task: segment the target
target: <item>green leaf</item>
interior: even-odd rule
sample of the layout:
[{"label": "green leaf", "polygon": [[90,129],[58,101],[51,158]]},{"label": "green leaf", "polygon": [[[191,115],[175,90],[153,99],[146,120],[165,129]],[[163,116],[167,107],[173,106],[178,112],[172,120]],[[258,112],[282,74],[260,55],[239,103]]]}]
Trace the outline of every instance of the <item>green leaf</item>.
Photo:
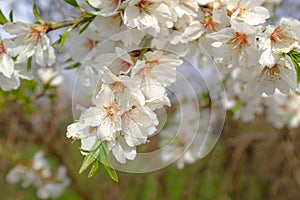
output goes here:
[{"label": "green leaf", "polygon": [[36,81],[32,80],[28,80],[24,79],[23,82],[24,86],[31,92],[34,93],[36,89],[37,83]]},{"label": "green leaf", "polygon": [[108,155],[108,153],[104,143],[102,143],[99,148],[100,150],[100,159],[102,163],[103,164],[105,169],[111,178],[116,182],[118,182],[118,177],[116,172],[114,168],[111,167],[110,162]]},{"label": "green leaf", "polygon": [[86,4],[88,4],[92,9],[96,11],[100,11],[100,9],[95,7],[90,4],[88,0],[85,0]]},{"label": "green leaf", "polygon": [[88,12],[85,12],[81,14],[81,17],[84,18],[93,18],[97,16],[92,13]]},{"label": "green leaf", "polygon": [[64,68],[65,70],[69,70],[77,68],[81,66],[81,63],[77,62],[73,64]]},{"label": "green leaf", "polygon": [[88,175],[88,178],[91,178],[97,171],[99,167],[99,161],[97,161],[99,160],[95,161]]},{"label": "green leaf", "polygon": [[63,63],[68,63],[73,61],[73,58],[71,57],[62,62]]},{"label": "green leaf", "polygon": [[70,33],[70,31],[67,31],[59,36],[61,37],[60,40],[60,46],[59,51],[62,51],[63,48],[66,40],[68,36]]},{"label": "green leaf", "polygon": [[79,6],[76,0],[64,0],[65,2],[73,6],[73,7],[78,8]]},{"label": "green leaf", "polygon": [[91,152],[87,155],[86,156],[83,161],[83,162],[79,171],[79,175],[80,174],[86,170],[94,161],[98,162],[97,159],[100,153],[100,151],[99,144],[100,146],[102,142],[103,141],[99,140],[93,145]]},{"label": "green leaf", "polygon": [[53,43],[52,46],[56,46],[60,44],[61,40],[61,37]]},{"label": "green leaf", "polygon": [[88,154],[89,153],[91,152],[88,150],[82,149],[84,148],[79,148],[80,151]]},{"label": "green leaf", "polygon": [[90,153],[84,158],[83,162],[79,171],[79,174],[83,173],[90,165],[96,161],[97,162],[98,162],[97,159],[98,155],[99,157],[100,152],[99,148],[94,151]]},{"label": "green leaf", "polygon": [[90,21],[86,22],[84,25],[83,23],[83,28],[80,29],[79,34],[83,33],[88,27],[91,23],[93,21]]},{"label": "green leaf", "polygon": [[57,100],[58,95],[56,94],[49,94],[48,96],[49,100],[53,102]]},{"label": "green leaf", "polygon": [[294,51],[296,50],[291,50],[288,54],[288,55],[291,59],[295,68],[297,76],[297,83],[300,83],[300,63],[299,65],[300,61],[300,52]]},{"label": "green leaf", "polygon": [[13,21],[13,10],[11,10],[9,14],[9,18],[12,23]]},{"label": "green leaf", "polygon": [[37,7],[35,3],[33,6],[33,13],[35,17],[38,21],[38,22],[42,23],[46,22],[45,21],[40,15],[37,9]]},{"label": "green leaf", "polygon": [[8,22],[8,20],[4,15],[0,9],[0,25],[2,25]]},{"label": "green leaf", "polygon": [[32,57],[29,57],[27,61],[27,71],[30,71],[32,67]]}]

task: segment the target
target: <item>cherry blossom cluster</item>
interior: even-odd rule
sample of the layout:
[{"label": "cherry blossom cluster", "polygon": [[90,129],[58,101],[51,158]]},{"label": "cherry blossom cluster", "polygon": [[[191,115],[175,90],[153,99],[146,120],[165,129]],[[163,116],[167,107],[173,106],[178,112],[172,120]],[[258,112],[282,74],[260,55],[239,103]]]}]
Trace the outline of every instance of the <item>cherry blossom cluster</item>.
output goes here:
[{"label": "cherry blossom cluster", "polygon": [[[166,92],[166,87],[176,81],[176,68],[183,62],[175,55],[171,54],[167,54],[160,50],[146,51],[140,50],[124,54],[109,66],[105,66],[103,61],[104,57],[110,57],[110,53],[94,58],[99,61],[93,68],[99,71],[100,83],[97,87],[98,88],[92,98],[92,106],[86,109],[81,108],[81,115],[78,121],[68,126],[67,132],[67,136],[72,138],[81,140],[81,148],[85,150],[92,150],[93,145],[99,140],[103,141],[107,141],[108,150],[112,152],[116,159],[121,163],[125,163],[127,159],[131,160],[135,158],[136,154],[136,146],[143,144],[147,141],[148,137],[155,133],[158,120],[154,111],[165,105],[171,105]],[[114,55],[125,51],[116,46]]]},{"label": "cherry blossom cluster", "polygon": [[251,95],[243,90],[247,79],[247,75],[243,74],[240,69],[234,69],[230,74],[227,80],[225,80],[225,86],[232,86],[231,89],[226,91],[226,98],[224,95],[223,103],[224,107],[229,111],[231,111],[235,120],[240,120],[244,122],[249,122],[254,121],[256,116],[265,115],[267,120],[275,127],[280,129],[286,127],[291,128],[295,128],[299,127],[300,123],[300,114],[299,112],[300,108],[299,103],[300,99],[297,89],[296,91],[292,91],[287,95],[283,94],[276,88],[273,95],[269,96],[265,94],[261,95]]},{"label": "cherry blossom cluster", "polygon": [[[270,121],[278,121],[277,117],[288,116],[289,121],[275,126],[280,127],[287,125],[293,127],[299,124],[299,114],[293,111],[296,104],[281,104],[278,98],[297,102],[297,96],[290,90],[296,90],[300,81],[300,49],[299,45],[300,33],[300,22],[295,19],[283,18],[278,25],[270,25],[268,20],[272,14],[268,9],[273,9],[282,1],[278,0],[134,0],[88,0],[80,6],[75,0],[70,0],[69,3],[83,13],[72,21],[63,23],[46,22],[38,17],[39,24],[27,24],[20,22],[7,22],[3,27],[13,38],[0,40],[0,85],[3,90],[16,89],[20,84],[20,79],[32,79],[32,72],[27,65],[33,60],[40,66],[52,66],[56,59],[55,50],[48,37],[47,33],[55,29],[70,26],[57,42],[62,46],[66,40],[71,60],[82,66],[78,74],[81,84],[87,87],[92,94],[88,107],[77,106],[81,113],[79,119],[67,127],[67,137],[81,140],[81,152],[87,157],[96,154],[100,142],[105,143],[118,162],[123,163],[136,157],[136,147],[147,142],[149,137],[156,133],[159,120],[155,111],[171,104],[166,89],[176,82],[177,67],[183,63],[182,57],[200,68],[212,57],[222,74],[228,95],[221,97],[227,110],[235,110],[234,115],[244,121],[253,120],[255,115],[262,113],[265,106]],[[162,159],[166,161],[177,156],[177,148],[182,149],[192,137],[191,133],[197,132],[201,136],[201,122],[199,130],[180,130],[182,136],[178,136],[178,140],[183,142],[164,151]],[[182,168],[185,162],[193,162],[200,157],[195,147],[185,153],[183,160],[177,165]],[[40,79],[48,79],[55,72],[39,72]],[[197,116],[190,115],[191,119],[184,125],[187,129]],[[168,138],[171,129],[162,131],[163,138]],[[179,114],[175,112],[173,122],[178,123]],[[183,106],[187,110],[196,109],[188,104]],[[283,110],[271,108],[278,104]],[[83,7],[89,7],[89,11],[84,10]],[[92,162],[88,159],[83,164]],[[207,121],[203,115],[203,123]],[[56,79],[58,85],[61,79]]]},{"label": "cherry blossom cluster", "polygon": [[16,184],[21,182],[22,187],[26,188],[30,186],[34,186],[37,190],[36,194],[39,199],[45,199],[54,198],[62,194],[63,192],[70,183],[70,180],[67,175],[65,166],[62,166],[59,167],[56,173],[53,173],[50,168],[50,165],[48,161],[45,157],[43,151],[38,151],[33,157],[30,163],[24,164],[18,164],[9,171],[6,177],[6,181],[12,184]]},{"label": "cherry blossom cluster", "polygon": [[[108,141],[108,149],[112,151],[117,160],[122,163],[135,158],[137,146],[146,142],[148,137],[152,135],[158,122],[153,111],[162,105],[169,105],[165,90],[165,88],[175,82],[176,68],[180,63],[178,58],[173,58],[164,63],[164,69],[158,73],[151,74],[144,66],[159,64],[152,58],[163,53],[154,49],[170,49],[179,55],[189,57],[196,65],[200,66],[207,62],[207,57],[200,48],[204,47],[207,52],[214,60],[223,74],[229,93],[239,85],[233,84],[227,84],[227,78],[238,71],[244,79],[239,91],[247,103],[255,96],[260,97],[262,93],[273,95],[276,89],[285,94],[297,87],[297,72],[293,62],[289,55],[292,50],[298,51],[299,30],[300,26],[299,21],[292,19],[282,19],[278,26],[265,25],[270,16],[267,8],[281,1],[219,0],[202,1],[198,0],[181,1],[163,0],[140,0],[116,1],[90,0],[89,3],[97,10],[93,12],[96,16],[94,21],[85,32],[80,35],[74,33],[69,38],[75,46],[70,49],[82,49],[79,51],[71,51],[71,55],[79,62],[100,43],[109,38],[110,42],[103,48],[110,49],[108,53],[102,49],[98,49],[92,58],[84,62],[85,66],[80,76],[82,83],[90,86],[97,85],[95,94],[92,99],[92,107],[86,108],[81,108],[81,116],[77,122],[69,126],[67,136],[76,139],[81,139],[83,150],[91,150],[97,140]],[[132,49],[139,49],[144,40],[148,41],[149,50],[132,51]],[[130,120],[123,120],[136,117],[140,119],[145,118],[148,123],[135,122],[134,126]],[[247,107],[252,113],[261,112],[260,107],[252,108],[255,102]],[[128,118],[128,113],[133,114],[132,111],[138,111]],[[130,84],[125,81],[130,81],[136,82]],[[251,115],[248,111],[244,115]],[[174,155],[177,151],[171,151]],[[138,126],[139,131],[135,132]]]}]

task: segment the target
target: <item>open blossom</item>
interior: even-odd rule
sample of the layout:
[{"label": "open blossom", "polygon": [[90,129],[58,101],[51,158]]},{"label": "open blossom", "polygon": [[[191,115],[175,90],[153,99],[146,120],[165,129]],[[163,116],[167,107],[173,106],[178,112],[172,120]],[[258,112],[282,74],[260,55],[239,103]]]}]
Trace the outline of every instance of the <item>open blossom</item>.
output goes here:
[{"label": "open blossom", "polygon": [[29,57],[35,56],[36,63],[42,66],[50,66],[54,64],[55,60],[55,52],[46,33],[48,26],[47,24],[37,25],[36,26],[28,24],[21,22],[14,22],[12,23],[6,23],[3,27],[4,30],[9,33],[16,36],[14,40],[17,46],[15,50],[18,54],[17,62],[26,62]]},{"label": "open blossom", "polygon": [[161,26],[168,28],[172,28],[174,20],[171,12],[169,8],[163,1],[155,0],[129,0],[124,12],[124,24],[129,27],[132,28],[136,28],[141,31],[146,29],[149,28],[154,30],[153,34],[159,33],[160,31]]},{"label": "open blossom", "polygon": [[145,60],[138,60],[137,64],[133,67],[132,72],[132,77],[136,80],[143,86],[160,85],[164,87],[168,86],[176,81],[176,67],[182,64],[182,60],[180,60],[177,56],[172,54],[166,55],[164,55],[162,51],[156,50],[158,51],[148,52],[145,55]]},{"label": "open blossom", "polygon": [[115,132],[120,130],[121,120],[119,115],[120,107],[117,102],[114,101],[114,97],[112,91],[108,87],[104,87],[99,93],[97,97],[94,98],[94,106],[91,107],[82,111],[79,121],[68,126],[67,131],[67,137],[75,139],[81,139],[82,144],[82,148],[87,149],[85,150],[90,150],[93,145],[96,141],[99,138],[103,140],[111,140]]},{"label": "open blossom", "polygon": [[293,49],[299,47],[300,31],[300,23],[298,20],[286,19],[285,18],[281,20],[281,25],[277,27],[271,25],[267,26],[264,32],[258,37],[259,41],[259,45],[263,52],[259,60],[262,65],[272,66],[278,59],[280,53],[287,53]]},{"label": "open blossom", "polygon": [[271,67],[266,66],[262,66],[258,68],[253,69],[253,75],[249,78],[253,78],[248,82],[246,90],[250,93],[249,94],[257,93],[255,94],[260,94],[265,92],[268,95],[272,95],[275,91],[276,88],[280,90],[281,93],[288,94],[290,91],[290,89],[295,89],[297,86],[295,69],[290,60],[289,60],[285,58],[281,58]]},{"label": "open blossom", "polygon": [[126,160],[133,160],[136,156],[137,155],[136,148],[135,146],[132,147],[127,144],[122,136],[118,137],[117,136],[116,140],[110,141],[108,144],[108,150],[112,152],[118,162],[122,163],[122,164],[126,163]]},{"label": "open blossom", "polygon": [[11,50],[9,47],[9,41],[7,40],[1,40],[0,38],[0,73],[4,75],[5,77],[10,78],[12,77],[14,70],[14,62],[12,58]]},{"label": "open blossom", "polygon": [[103,40],[99,35],[98,31],[91,24],[84,32],[80,34],[73,32],[70,33],[68,37],[69,42],[70,46],[69,51],[71,57],[75,60],[79,62],[83,62],[82,61],[88,54],[89,53]]},{"label": "open blossom", "polygon": [[239,67],[244,66],[249,66],[257,64],[258,51],[255,45],[255,40],[256,34],[258,30],[254,27],[248,24],[244,23],[239,23],[235,21],[231,22],[232,27],[221,29],[220,31],[207,35],[207,37],[216,41],[211,44],[214,48],[213,51],[216,57],[218,57],[222,59],[221,63],[226,63],[224,64],[230,67],[235,66]]},{"label": "open blossom", "polygon": [[181,36],[181,42],[184,43],[197,39],[206,33],[207,34],[218,31],[230,25],[230,20],[227,14],[226,10],[213,9],[212,13],[208,12],[201,13],[203,12],[198,10],[197,15],[199,15],[184,27],[184,30]]},{"label": "open blossom", "polygon": [[[133,62],[130,55],[127,50],[119,47],[116,47],[115,49],[115,53],[112,54],[115,58],[113,62],[109,64],[109,68],[113,73],[118,75],[119,74],[128,74],[128,73],[131,69],[133,66]],[[101,60],[97,60],[97,61],[101,63]]]},{"label": "open blossom", "polygon": [[110,16],[116,14],[118,9],[119,8],[121,4],[121,0],[88,0],[88,1],[92,6],[101,9],[96,14],[104,16]]},{"label": "open blossom", "polygon": [[28,71],[26,67],[22,64],[15,64],[14,70],[12,76],[9,78],[8,78],[2,74],[0,74],[0,86],[2,90],[8,91],[13,89],[17,89],[20,85],[20,79],[25,79],[29,80],[33,78],[33,76],[32,72]]},{"label": "open blossom", "polygon": [[155,51],[153,52],[147,52],[145,55],[145,60],[138,60],[136,64],[132,69],[131,77],[141,85],[141,89],[146,98],[146,100],[151,106],[159,108],[159,104],[162,105],[169,105],[169,101],[166,95],[165,87],[170,85],[175,82],[176,78],[176,67],[180,65],[183,62],[176,56],[171,54],[169,55],[163,55],[163,51]]},{"label": "open blossom", "polygon": [[237,19],[251,25],[256,25],[263,24],[269,17],[269,13],[267,9],[260,5],[262,4],[264,0],[226,0],[226,5],[228,9],[228,10],[232,12],[231,18],[232,20]]},{"label": "open blossom", "polygon": [[156,125],[158,125],[158,120],[155,113],[154,116],[155,118],[153,119],[152,111],[146,108],[147,107],[136,106],[134,105],[128,109],[124,109],[121,116],[122,124],[122,134],[124,137],[128,146],[133,147],[133,146],[137,146],[146,142],[148,137],[152,135],[156,130]]},{"label": "open blossom", "polygon": [[145,105],[145,101],[144,97],[139,88],[139,85],[131,78],[127,76],[116,76],[108,69],[106,69],[103,74],[101,79],[103,83],[107,85],[115,95],[115,100],[121,104],[123,106],[127,106],[133,102],[139,101],[137,102],[141,105]]}]

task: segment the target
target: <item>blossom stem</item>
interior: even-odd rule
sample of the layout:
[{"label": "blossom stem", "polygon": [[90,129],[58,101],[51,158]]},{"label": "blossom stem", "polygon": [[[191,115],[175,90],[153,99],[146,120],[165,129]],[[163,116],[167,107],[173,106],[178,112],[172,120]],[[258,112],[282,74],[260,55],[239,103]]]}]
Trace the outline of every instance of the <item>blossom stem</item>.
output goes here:
[{"label": "blossom stem", "polygon": [[52,31],[66,27],[67,27],[71,26],[75,28],[76,27],[81,24],[87,22],[94,20],[95,17],[96,16],[90,13],[84,12],[78,17],[68,21],[58,22],[50,22],[48,23],[49,27],[46,32],[48,32]]}]

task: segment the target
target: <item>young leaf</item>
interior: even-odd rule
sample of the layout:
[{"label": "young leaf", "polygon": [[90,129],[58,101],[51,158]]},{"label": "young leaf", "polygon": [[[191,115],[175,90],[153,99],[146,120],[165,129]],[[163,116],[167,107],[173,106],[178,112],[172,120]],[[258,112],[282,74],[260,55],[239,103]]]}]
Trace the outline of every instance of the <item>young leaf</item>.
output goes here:
[{"label": "young leaf", "polygon": [[296,50],[291,50],[288,54],[288,55],[291,59],[295,68],[297,76],[297,83],[300,83],[300,63],[299,65],[300,61],[300,52],[294,51]]},{"label": "young leaf", "polygon": [[77,68],[81,66],[81,63],[77,62],[73,64],[64,68],[65,70],[69,70]]},{"label": "young leaf", "polygon": [[100,150],[99,145],[101,145],[102,141],[100,140],[98,140],[93,146],[91,149],[89,154],[84,158],[83,162],[79,171],[79,175],[80,174],[86,170],[95,160],[98,162],[96,159],[97,159],[100,153]]},{"label": "young leaf", "polygon": [[73,58],[71,57],[62,62],[63,63],[68,63],[73,61]]},{"label": "young leaf", "polygon": [[92,6],[88,0],[85,0],[86,4],[88,4],[92,9],[96,11],[100,11],[100,9],[93,6]]},{"label": "young leaf", "polygon": [[108,153],[106,148],[104,144],[105,143],[102,143],[99,148],[100,150],[100,159],[102,163],[103,164],[105,169],[111,178],[116,182],[118,182],[118,177],[116,172],[114,168],[111,167],[110,162],[108,155]]},{"label": "young leaf", "polygon": [[97,171],[99,167],[99,161],[97,161],[99,160],[95,161],[88,175],[88,178],[91,178]]},{"label": "young leaf", "polygon": [[88,150],[82,149],[84,148],[79,148],[80,151],[88,154],[89,153],[91,152]]},{"label": "young leaf", "polygon": [[0,25],[2,25],[8,22],[8,20],[4,15],[0,9]]},{"label": "young leaf", "polygon": [[84,25],[83,23],[83,28],[80,29],[79,34],[83,33],[89,26],[90,25],[92,21],[90,21],[86,22]]},{"label": "young leaf", "polygon": [[9,18],[12,23],[13,21],[13,10],[11,10],[9,14]]},{"label": "young leaf", "polygon": [[32,56],[28,58],[27,65],[27,71],[30,71],[32,67]]},{"label": "young leaf", "polygon": [[79,6],[76,0],[64,0],[65,2],[73,6],[73,7],[78,8]]},{"label": "young leaf", "polygon": [[62,51],[63,48],[66,40],[68,36],[70,33],[70,31],[67,31],[59,36],[61,37],[60,40],[60,46],[59,51]]},{"label": "young leaf", "polygon": [[36,89],[37,83],[35,80],[23,80],[23,83],[26,88],[31,92],[34,93]]},{"label": "young leaf", "polygon": [[86,170],[90,165],[96,161],[97,162],[98,162],[97,159],[98,155],[99,157],[100,152],[99,148],[90,153],[84,158],[83,162],[79,171],[79,175],[80,174]]},{"label": "young leaf", "polygon": [[38,22],[43,23],[45,22],[44,19],[43,20],[39,13],[37,9],[37,7],[35,3],[33,6],[33,13],[35,17],[38,21]]}]

